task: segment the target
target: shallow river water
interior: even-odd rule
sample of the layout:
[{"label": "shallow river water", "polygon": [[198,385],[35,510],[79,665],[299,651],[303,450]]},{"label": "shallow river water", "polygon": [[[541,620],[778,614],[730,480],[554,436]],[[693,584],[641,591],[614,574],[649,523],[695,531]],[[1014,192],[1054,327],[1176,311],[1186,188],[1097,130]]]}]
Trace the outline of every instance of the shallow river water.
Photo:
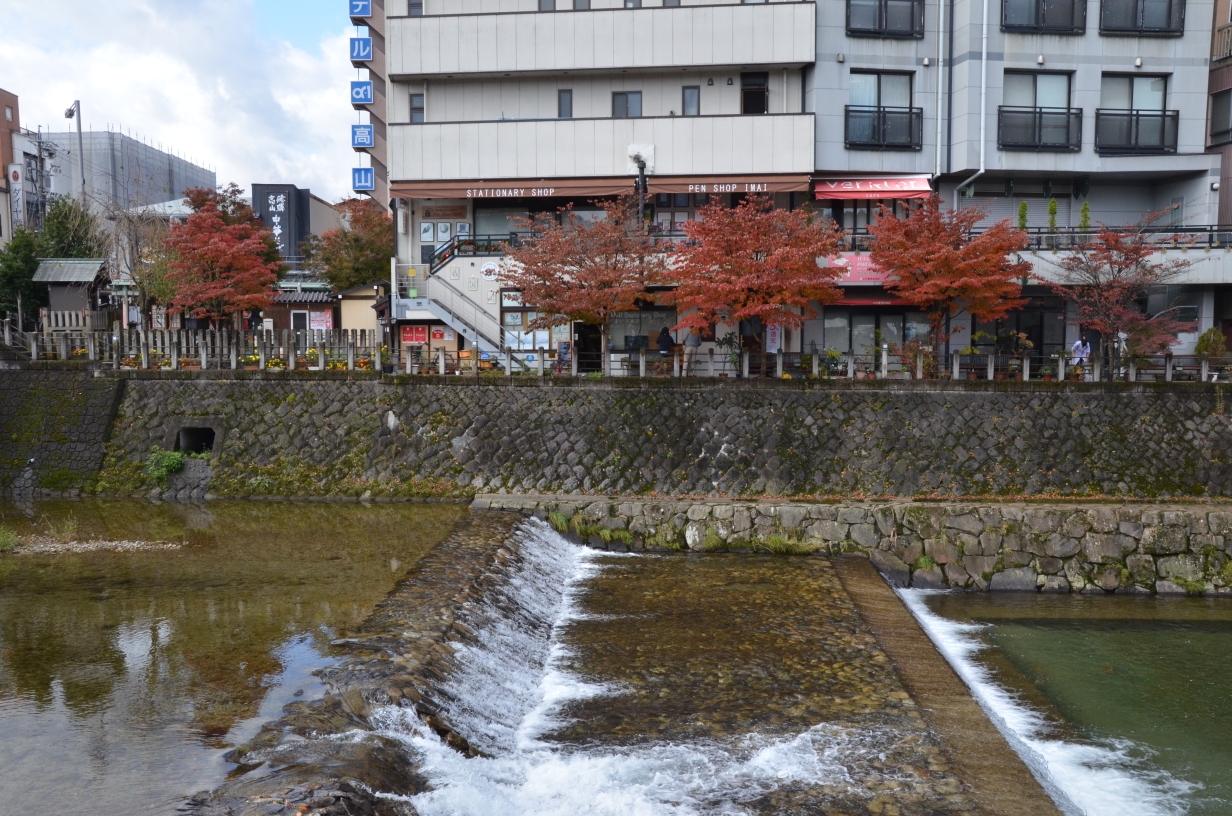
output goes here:
[{"label": "shallow river water", "polygon": [[0,814],[90,813],[105,816],[171,813],[187,796],[220,783],[233,766],[221,759],[227,748],[249,737],[290,700],[320,695],[322,688],[311,672],[329,661],[326,647],[340,629],[359,622],[416,560],[446,536],[465,507],[453,505],[258,503],[211,503],[207,510],[191,506],[101,502],[47,502],[30,508],[0,503],[0,522],[24,534],[68,533],[75,526],[77,539],[161,541],[179,545],[179,549],[138,552],[92,552],[56,555],[0,555]]}]

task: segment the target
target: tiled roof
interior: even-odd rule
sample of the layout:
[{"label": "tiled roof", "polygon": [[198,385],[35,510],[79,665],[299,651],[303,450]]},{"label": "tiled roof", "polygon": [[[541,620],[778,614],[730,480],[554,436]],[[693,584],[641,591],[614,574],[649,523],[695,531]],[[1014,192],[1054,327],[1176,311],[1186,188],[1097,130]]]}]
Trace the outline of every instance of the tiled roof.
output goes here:
[{"label": "tiled roof", "polygon": [[276,304],[331,304],[335,302],[337,297],[334,292],[311,291],[296,292],[292,291],[285,291],[274,294],[272,301]]},{"label": "tiled roof", "polygon": [[106,263],[106,259],[40,259],[40,264],[32,280],[39,283],[91,283],[97,278]]}]

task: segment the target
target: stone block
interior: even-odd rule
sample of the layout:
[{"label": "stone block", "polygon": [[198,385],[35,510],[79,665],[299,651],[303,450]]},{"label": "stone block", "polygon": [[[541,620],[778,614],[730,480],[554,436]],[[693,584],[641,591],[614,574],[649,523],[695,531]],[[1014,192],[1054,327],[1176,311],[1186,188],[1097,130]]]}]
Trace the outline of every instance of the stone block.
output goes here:
[{"label": "stone block", "polygon": [[911,577],[911,586],[916,588],[927,589],[944,589],[947,585],[945,574],[940,566],[935,565],[927,569],[917,569],[912,572]]},{"label": "stone block", "polygon": [[1157,560],[1156,567],[1158,574],[1161,578],[1178,581],[1195,582],[1202,580],[1204,576],[1203,559],[1201,555],[1190,554],[1186,555],[1163,557]]},{"label": "stone block", "polygon": [[1087,533],[1090,528],[1090,524],[1084,511],[1079,511],[1070,514],[1063,522],[1061,531],[1068,537],[1076,539],[1082,539]]},{"label": "stone block", "polygon": [[1141,544],[1142,550],[1147,553],[1161,555],[1184,553],[1188,548],[1188,534],[1185,528],[1176,526],[1167,527],[1161,526],[1149,526],[1144,528]]},{"label": "stone block", "polygon": [[1019,567],[1031,564],[1034,560],[1033,554],[1021,551],[1004,551],[1002,555],[1002,559],[1006,567]]},{"label": "stone block", "polygon": [[1232,535],[1232,512],[1220,512],[1212,512],[1207,514],[1207,524],[1210,533],[1227,537]]},{"label": "stone block", "polygon": [[886,577],[893,586],[905,587],[910,584],[910,570],[907,564],[892,553],[879,549],[869,552],[869,559],[882,575]]},{"label": "stone block", "polygon": [[881,535],[888,536],[897,530],[897,524],[892,507],[880,507],[875,510],[873,514],[876,525]]},{"label": "stone block", "polygon": [[975,515],[967,514],[962,514],[947,518],[944,526],[948,529],[963,531],[977,536],[984,531],[984,524]]},{"label": "stone block", "polygon": [[1082,540],[1083,551],[1090,562],[1095,563],[1107,563],[1120,560],[1122,556],[1122,551],[1115,535],[1104,533],[1088,533]]},{"label": "stone block", "polygon": [[1029,567],[1018,567],[1004,570],[992,576],[990,583],[990,589],[994,591],[1037,591],[1037,574],[1035,570]]},{"label": "stone block", "polygon": [[712,516],[716,519],[732,519],[733,517],[734,509],[732,505],[728,504],[720,504],[712,506]]},{"label": "stone block", "polygon": [[709,517],[711,509],[709,505],[703,504],[697,504],[690,507],[687,512],[687,516],[690,520],[695,521],[703,520]]},{"label": "stone block", "polygon": [[821,520],[809,525],[807,532],[809,535],[827,541],[841,542],[846,540],[849,525],[836,521]]},{"label": "stone block", "polygon": [[751,517],[747,509],[743,507],[737,507],[734,511],[732,518],[732,528],[735,533],[739,533],[747,531],[751,528]]},{"label": "stone block", "polygon": [[852,541],[863,547],[871,549],[877,546],[878,538],[875,525],[871,524],[853,524],[849,527],[848,534]]},{"label": "stone block", "polygon": [[986,583],[995,571],[998,559],[994,556],[973,556],[969,555],[963,557],[962,562],[963,566],[973,579],[979,579]]},{"label": "stone block", "polygon": [[1040,533],[1049,533],[1059,530],[1061,523],[1061,516],[1059,512],[1040,508],[1029,508],[1024,513],[1024,522],[1030,530]]},{"label": "stone block", "polygon": [[868,523],[871,519],[871,515],[867,509],[860,507],[839,507],[837,520],[848,524],[859,523]]},{"label": "stone block", "polygon": [[943,539],[924,539],[924,553],[940,564],[956,563],[959,559],[959,552],[956,545]]},{"label": "stone block", "polygon": [[1049,575],[1044,578],[1044,582],[1041,591],[1048,593],[1069,593],[1071,589],[1069,582],[1064,576],[1054,575]]},{"label": "stone block", "polygon": [[1088,511],[1088,517],[1092,528],[1095,532],[1102,533],[1112,533],[1117,531],[1118,524],[1115,509],[1104,507],[1098,507]]},{"label": "stone block", "polygon": [[779,510],[779,516],[780,522],[785,529],[793,530],[801,528],[808,514],[808,510],[807,506],[801,505],[784,505]]},{"label": "stone block", "polygon": [[955,587],[964,587],[971,583],[972,579],[961,564],[947,564],[942,568],[948,584]]},{"label": "stone block", "polygon": [[1037,568],[1041,574],[1052,575],[1060,574],[1064,568],[1064,560],[1057,558],[1041,557],[1037,559]]},{"label": "stone block", "polygon": [[1155,590],[1157,594],[1164,595],[1183,595],[1187,594],[1187,590],[1183,587],[1168,580],[1158,580],[1155,584]]},{"label": "stone block", "polygon": [[977,548],[968,548],[964,547],[964,551],[974,554],[993,555],[1000,550],[1003,537],[1000,533],[992,532],[984,532],[979,536]]},{"label": "stone block", "polygon": [[1143,526],[1140,522],[1134,521],[1120,521],[1118,524],[1118,530],[1121,534],[1129,536],[1135,539],[1140,539],[1143,532]]},{"label": "stone block", "polygon": [[1057,533],[1052,533],[1048,537],[1044,548],[1046,556],[1058,558],[1068,558],[1078,553],[1081,548],[1079,541],[1077,539],[1065,537]]},{"label": "stone block", "polygon": [[1113,592],[1121,586],[1121,577],[1119,569],[1110,567],[1099,571],[1095,577],[1095,583],[1106,592]]},{"label": "stone block", "polygon": [[1191,552],[1197,553],[1201,553],[1219,550],[1221,547],[1217,537],[1213,535],[1205,534],[1190,535],[1189,548]]},{"label": "stone block", "polygon": [[1189,513],[1185,511],[1163,511],[1163,524],[1166,526],[1179,526],[1188,528],[1190,520]]},{"label": "stone block", "polygon": [[1150,555],[1135,554],[1127,557],[1125,562],[1134,582],[1141,584],[1150,584],[1156,580],[1155,560]]}]

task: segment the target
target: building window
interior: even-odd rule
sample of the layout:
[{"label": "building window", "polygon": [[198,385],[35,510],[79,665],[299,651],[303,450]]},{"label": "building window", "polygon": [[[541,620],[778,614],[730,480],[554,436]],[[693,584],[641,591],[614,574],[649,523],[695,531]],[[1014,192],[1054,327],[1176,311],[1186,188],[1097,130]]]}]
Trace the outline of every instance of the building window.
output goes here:
[{"label": "building window", "polygon": [[698,116],[700,113],[700,86],[685,86],[682,90],[682,112],[684,116]]},{"label": "building window", "polygon": [[679,7],[681,4],[680,0],[663,0],[663,7]]},{"label": "building window", "polygon": [[741,114],[763,114],[768,113],[768,73],[764,72],[741,73]]},{"label": "building window", "polygon": [[425,122],[425,95],[413,93],[410,96],[410,123],[421,123]]},{"label": "building window", "polygon": [[8,121],[13,121],[13,110],[11,106],[5,106],[5,119]]},{"label": "building window", "polygon": [[412,17],[420,17],[424,16],[423,0],[408,0],[408,15]]},{"label": "building window", "polygon": [[625,8],[629,9],[636,8],[642,8],[641,0],[624,0],[623,4]]},{"label": "building window", "polygon": [[911,107],[911,75],[892,73],[854,73],[850,75],[849,104],[846,109],[846,147],[851,148],[884,149],[922,149],[922,109]]},{"label": "building window", "polygon": [[617,92],[612,94],[612,118],[637,118],[642,116],[642,92]]},{"label": "building window", "polygon": [[1086,0],[1003,0],[1002,9],[1002,30],[1009,31],[1051,33],[1057,34],[1072,33],[1083,33],[1085,30]]},{"label": "building window", "polygon": [[1184,32],[1184,0],[1100,0],[1100,32],[1108,34],[1119,34],[1179,36]]},{"label": "building window", "polygon": [[1165,110],[1167,94],[1167,78],[1160,76],[1143,76],[1103,75],[1101,85],[1100,107],[1096,112],[1096,148],[1100,153],[1121,154],[1167,153],[1176,152],[1177,144],[1178,112]]},{"label": "building window", "polygon": [[590,10],[591,6],[590,4],[590,0],[573,0],[573,8],[575,11],[582,10]]},{"label": "building window", "polygon": [[556,10],[556,0],[538,0],[538,10],[542,12],[550,12]]},{"label": "building window", "polygon": [[998,145],[1001,149],[1050,150],[1081,150],[1081,109],[1070,109],[1070,78],[1068,74],[1052,73],[1006,72],[1004,76],[1003,101],[998,114]]},{"label": "building window", "polygon": [[924,33],[924,0],[847,0],[847,33],[852,36],[864,36],[906,38],[922,38]]},{"label": "building window", "polygon": [[1211,100],[1210,129],[1210,143],[1214,145],[1232,142],[1232,90],[1226,90],[1212,95]]},{"label": "building window", "polygon": [[565,90],[558,90],[558,118],[567,119],[573,117],[572,104],[572,91],[567,89]]}]

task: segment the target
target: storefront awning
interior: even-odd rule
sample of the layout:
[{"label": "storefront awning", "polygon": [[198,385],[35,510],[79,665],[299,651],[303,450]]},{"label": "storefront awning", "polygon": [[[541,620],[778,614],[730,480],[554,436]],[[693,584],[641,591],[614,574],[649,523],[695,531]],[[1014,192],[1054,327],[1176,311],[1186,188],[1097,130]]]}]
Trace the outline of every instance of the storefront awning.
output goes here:
[{"label": "storefront awning", "polygon": [[416,199],[537,198],[579,196],[610,196],[634,192],[635,179],[630,177],[515,180],[407,181],[395,181],[391,183],[391,197]]},{"label": "storefront awning", "polygon": [[913,176],[846,178],[819,179],[814,182],[815,200],[850,200],[927,198],[932,194],[928,176]]},{"label": "storefront awning", "polygon": [[707,194],[742,193],[772,193],[805,191],[809,189],[810,178],[806,175],[767,175],[763,176],[744,176],[676,177],[664,177],[652,176],[647,178],[647,189],[649,193],[684,193]]}]

